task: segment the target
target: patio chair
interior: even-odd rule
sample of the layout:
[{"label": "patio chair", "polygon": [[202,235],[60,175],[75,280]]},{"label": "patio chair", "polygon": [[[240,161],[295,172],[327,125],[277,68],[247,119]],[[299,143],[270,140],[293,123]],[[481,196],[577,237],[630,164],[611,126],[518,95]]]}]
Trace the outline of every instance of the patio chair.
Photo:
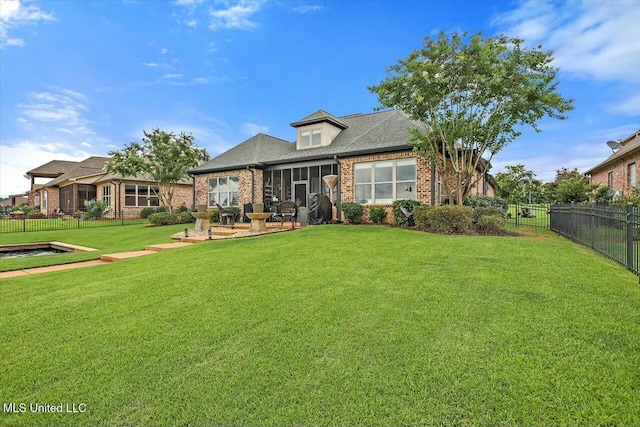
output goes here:
[{"label": "patio chair", "polygon": [[219,220],[221,225],[227,225],[227,224],[231,225],[232,230],[233,229],[235,225],[234,218],[234,213],[232,212],[227,212],[221,205],[217,204],[216,205],[219,215]]},{"label": "patio chair", "polygon": [[278,213],[273,217],[281,222],[280,223],[281,228],[284,221],[288,220],[291,221],[291,228],[294,229],[297,219],[297,215],[298,207],[296,203],[291,201],[286,201],[280,203],[278,207]]}]

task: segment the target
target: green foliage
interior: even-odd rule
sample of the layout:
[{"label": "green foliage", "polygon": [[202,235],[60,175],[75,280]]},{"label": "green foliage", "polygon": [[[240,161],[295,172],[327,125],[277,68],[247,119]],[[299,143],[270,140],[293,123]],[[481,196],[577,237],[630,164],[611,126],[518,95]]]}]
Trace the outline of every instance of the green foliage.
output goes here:
[{"label": "green foliage", "polygon": [[349,223],[353,224],[357,224],[361,223],[363,214],[363,206],[357,203],[349,202],[343,202],[341,205],[341,209],[346,218]]},{"label": "green foliage", "polygon": [[171,213],[174,189],[174,185],[183,178],[187,176],[187,172],[192,168],[209,159],[208,154],[205,149],[199,149],[194,143],[194,137],[183,132],[177,135],[155,128],[150,132],[143,131],[142,144],[133,141],[122,150],[109,152],[113,159],[105,169],[109,172],[125,176],[136,176],[142,173],[148,174],[152,180],[158,182],[160,190],[159,199],[161,204]]},{"label": "green foliage", "polygon": [[595,189],[595,194],[594,192],[593,199],[597,202],[595,203],[605,204],[609,203],[612,199],[613,194],[612,193],[611,188],[608,186],[599,186],[599,187]]},{"label": "green foliage", "polygon": [[468,196],[465,200],[464,205],[468,206],[474,209],[478,207],[496,207],[506,211],[508,207],[508,203],[504,199],[499,197],[477,196]]},{"label": "green foliage", "polygon": [[535,179],[535,172],[525,169],[524,165],[520,164],[513,166],[506,166],[506,172],[497,173],[495,177],[498,186],[497,191],[497,195],[507,200],[508,203],[515,204],[531,201],[531,203],[544,203],[546,199],[541,181]]},{"label": "green foliage", "polygon": [[27,218],[32,219],[41,219],[46,218],[46,215],[43,213],[38,209],[32,209],[28,212],[27,217]]},{"label": "green foliage", "polygon": [[504,229],[506,221],[503,215],[486,215],[480,216],[474,224],[474,228],[479,232],[489,234],[494,234],[499,232]]},{"label": "green foliage", "polygon": [[555,190],[555,201],[559,203],[569,203],[573,202],[580,203],[588,201],[591,193],[594,188],[594,185],[590,184],[589,179],[585,177],[571,177],[560,182]]},{"label": "green foliage", "polygon": [[402,211],[403,206],[408,212],[412,213],[420,204],[418,201],[412,200],[397,200],[393,202],[392,209],[394,217],[394,221],[395,225],[399,226],[408,227],[415,226],[414,218],[411,216],[407,218]]},{"label": "green foliage", "polygon": [[522,126],[527,125],[540,132],[536,123],[546,116],[556,119],[566,119],[564,113],[572,109],[572,100],[565,99],[557,92],[556,69],[552,64],[552,51],[544,51],[541,47],[527,48],[523,40],[502,35],[485,38],[479,33],[471,36],[454,32],[450,36],[441,31],[437,38],[425,37],[422,47],[386,70],[386,79],[368,89],[377,94],[381,106],[396,108],[405,112],[411,119],[421,122],[429,132],[414,131],[410,142],[421,156],[435,164],[447,187],[449,182],[455,183],[455,188],[445,188],[448,195],[454,193],[460,205],[474,183],[477,171],[484,172],[487,163],[481,161],[482,154],[488,152],[493,156],[520,135]]},{"label": "green foliage", "polygon": [[104,201],[94,199],[89,201],[84,201],[85,211],[82,217],[86,220],[94,220],[101,219],[108,209],[108,204]]},{"label": "green foliage", "polygon": [[381,224],[383,223],[385,218],[386,218],[386,212],[383,206],[371,206],[368,210],[368,214],[369,218],[373,223],[377,224]]},{"label": "green foliage", "polygon": [[143,207],[140,213],[140,217],[143,218],[148,218],[151,214],[156,213],[157,213],[157,210],[155,208],[151,207]]},{"label": "green foliage", "polygon": [[151,214],[148,218],[150,223],[157,226],[165,225],[182,224],[192,223],[195,222],[195,218],[189,213],[185,212],[180,213],[176,212],[171,213],[165,212]]},{"label": "green foliage", "polygon": [[473,226],[477,232],[488,234],[495,234],[503,230],[506,223],[506,210],[495,206],[481,206],[473,209],[472,218]]},{"label": "green foliage", "polygon": [[432,206],[424,204],[417,206],[413,211],[413,216],[412,214],[414,220],[415,226],[421,229],[427,229],[429,225],[428,220],[428,212],[431,210]]},{"label": "green foliage", "polygon": [[21,205],[13,206],[12,211],[17,211],[24,212],[25,216],[32,210],[32,208],[25,204],[23,204]]},{"label": "green foliage", "polygon": [[429,210],[426,215],[429,229],[437,232],[448,233],[462,233],[466,232],[470,229],[472,222],[472,209],[466,206],[452,205],[444,205],[440,206],[436,206]]}]

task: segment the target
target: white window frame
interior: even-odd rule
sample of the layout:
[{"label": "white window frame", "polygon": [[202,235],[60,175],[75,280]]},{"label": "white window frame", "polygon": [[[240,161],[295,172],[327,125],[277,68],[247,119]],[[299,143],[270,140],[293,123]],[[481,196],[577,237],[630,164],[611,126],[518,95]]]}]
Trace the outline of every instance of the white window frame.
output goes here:
[{"label": "white window frame", "polygon": [[636,171],[637,167],[635,162],[631,162],[633,163],[628,164],[628,183],[630,188],[634,188],[637,186],[637,182]]},{"label": "white window frame", "polygon": [[[397,200],[417,200],[417,193],[416,189],[417,179],[417,162],[415,158],[403,158],[401,159],[383,160],[379,161],[355,163],[353,170],[354,192],[354,200],[358,203],[362,202],[356,199],[357,189],[359,186],[363,187],[370,186],[370,192],[371,198],[361,204],[370,205],[381,204],[388,205]],[[414,168],[414,180],[397,180],[397,172],[398,162],[406,162],[407,160],[412,161]],[[375,181],[375,173],[376,165],[386,165],[383,167],[387,167],[388,162],[392,164],[392,177],[391,181]],[[391,199],[376,199],[375,188],[377,184],[391,184],[392,190],[392,195]],[[356,183],[356,170],[365,170],[370,168],[370,179],[366,182]],[[404,184],[409,188],[413,187],[410,193],[411,197],[403,197],[397,193],[398,184]]]},{"label": "white window frame", "polygon": [[107,206],[111,206],[111,186],[109,185],[107,185],[102,187],[102,201],[106,202],[107,204]]},{"label": "white window frame", "polygon": [[[212,177],[207,180],[208,186],[207,199],[208,197],[208,207],[215,207],[218,202],[217,201],[221,200],[220,195],[226,193],[226,201],[233,201],[233,194],[235,193],[236,204],[226,204],[221,206],[225,207],[238,206],[239,204],[239,175],[227,175],[229,176]],[[228,188],[226,192],[220,192],[220,179],[227,179],[228,183],[227,184]],[[229,183],[233,177],[237,184],[237,189],[233,192]],[[217,183],[216,187],[216,191],[211,191],[211,183],[215,179]],[[212,194],[216,195],[215,199],[216,201],[212,203]]]},{"label": "white window frame", "polygon": [[[132,184],[125,184],[125,195],[124,193],[125,200],[124,207],[155,207],[160,206],[160,201],[158,196],[159,188],[150,185]],[[127,194],[127,186],[135,186],[135,195]],[[127,203],[127,197],[135,197],[135,204],[131,204]],[[139,198],[141,197],[145,197],[147,203],[142,205],[138,204]],[[146,195],[140,195],[139,189],[146,187],[147,191]],[[158,200],[158,204],[151,204],[152,199]]]},{"label": "white window frame", "polygon": [[299,148],[311,148],[318,147],[322,145],[322,132],[320,128],[311,129],[300,132],[300,139]]}]

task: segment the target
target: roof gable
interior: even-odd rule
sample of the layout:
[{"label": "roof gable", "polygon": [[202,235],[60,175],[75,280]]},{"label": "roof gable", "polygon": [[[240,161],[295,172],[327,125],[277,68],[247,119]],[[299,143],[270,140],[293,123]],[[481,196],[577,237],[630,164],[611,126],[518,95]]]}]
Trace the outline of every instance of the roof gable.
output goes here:
[{"label": "roof gable", "polygon": [[597,171],[615,163],[619,160],[621,160],[631,153],[636,151],[640,152],[640,129],[634,133],[629,136],[622,141],[621,142],[621,147],[615,152],[605,160],[592,168],[586,171],[585,170],[585,174],[591,174]]},{"label": "roof gable", "polygon": [[331,123],[333,125],[341,129],[344,129],[348,126],[334,116],[321,109],[313,113],[298,121],[291,123],[290,125],[295,128],[302,126],[325,122]]}]

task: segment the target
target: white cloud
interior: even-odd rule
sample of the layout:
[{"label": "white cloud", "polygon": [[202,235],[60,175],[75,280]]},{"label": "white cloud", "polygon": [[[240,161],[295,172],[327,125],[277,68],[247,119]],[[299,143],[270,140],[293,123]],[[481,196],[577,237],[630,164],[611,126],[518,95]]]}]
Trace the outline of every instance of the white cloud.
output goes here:
[{"label": "white cloud", "polygon": [[204,0],[176,0],[176,4],[184,6],[190,6],[203,3]]},{"label": "white cloud", "polygon": [[209,12],[210,18],[210,23],[209,28],[213,30],[226,29],[240,29],[247,30],[256,27],[258,24],[251,20],[252,16],[260,10],[263,2],[259,0],[241,0],[231,6],[221,9],[214,9]]},{"label": "white cloud", "polygon": [[82,117],[82,111],[87,110],[87,106],[82,103],[86,98],[83,94],[65,89],[57,88],[53,91],[45,92],[32,92],[28,94],[28,102],[18,106],[24,115],[33,120],[47,122],[63,122],[68,126],[82,126],[87,122]]},{"label": "white cloud", "polygon": [[58,141],[52,142],[25,140],[10,142],[3,142],[0,146],[0,195],[5,196],[12,194],[18,194],[29,190],[30,186],[30,181],[23,178],[25,172],[53,160],[65,160],[80,161],[92,155],[88,152],[74,147],[65,142]]},{"label": "white cloud", "polygon": [[165,55],[169,52],[168,49],[164,48],[161,49],[161,54],[164,55]]},{"label": "white cloud", "polygon": [[253,136],[259,133],[263,133],[266,134],[269,132],[269,128],[266,126],[253,123],[249,122],[245,123],[243,123],[241,127],[242,131],[242,133],[248,136]]},{"label": "white cloud", "polygon": [[319,11],[322,10],[322,6],[318,5],[302,5],[300,6],[294,7],[292,10],[297,13],[303,14],[310,13],[314,13]]},{"label": "white cloud", "polygon": [[518,7],[508,12],[494,16],[492,23],[508,35],[523,38],[528,45],[542,44],[544,49],[553,49],[555,58],[554,64],[565,71],[579,77],[596,79],[602,81],[619,81],[640,83],[640,28],[637,24],[640,20],[640,1],[606,1],[553,2],[538,0],[531,0],[518,4]]},{"label": "white cloud", "polygon": [[170,74],[166,74],[161,78],[168,79],[172,79],[181,78],[183,75],[179,73],[168,73]]},{"label": "white cloud", "polygon": [[191,27],[193,28],[197,26],[197,21],[194,19],[192,19],[186,22],[187,26]]},{"label": "white cloud", "polygon": [[50,21],[55,20],[54,15],[46,12],[34,5],[28,5],[22,4],[20,0],[0,0],[0,49],[9,46],[15,46],[20,47],[24,46],[24,39],[13,37],[9,35],[9,30],[12,31],[19,27],[30,24],[34,24],[40,21]]}]

